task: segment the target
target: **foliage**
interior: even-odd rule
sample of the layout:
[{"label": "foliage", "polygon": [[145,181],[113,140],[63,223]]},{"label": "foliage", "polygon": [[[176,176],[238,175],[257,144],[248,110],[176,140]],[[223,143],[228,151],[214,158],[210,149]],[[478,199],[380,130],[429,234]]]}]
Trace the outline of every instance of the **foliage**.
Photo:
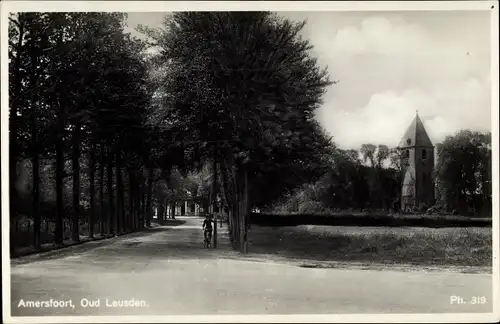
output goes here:
[{"label": "foliage", "polygon": [[[399,203],[402,185],[402,155],[398,149],[389,149],[384,145],[364,144],[359,151],[335,149],[332,166],[318,182],[313,182],[298,189],[293,193],[282,197],[270,210],[285,213],[297,213],[302,210],[313,214],[313,209],[307,210],[311,204],[316,204],[314,209],[321,213],[337,210],[391,209],[395,203]],[[438,157],[435,169],[435,180],[437,187],[436,204],[449,212],[456,210],[462,215],[471,214],[491,216],[491,134],[462,130],[437,145]],[[420,208],[419,212],[426,212],[427,208]]]},{"label": "foliage", "polygon": [[[73,240],[79,240],[79,223],[87,218],[91,225],[99,223],[101,233],[117,233],[141,228],[140,194],[144,185],[144,175],[133,170],[124,183],[125,167],[140,171],[149,164],[150,146],[141,142],[150,131],[146,119],[150,96],[148,88],[147,67],[143,57],[144,44],[124,32],[126,15],[119,13],[18,13],[10,15],[9,34],[10,113],[11,161],[11,193],[14,202],[11,206],[12,217],[24,214],[34,219],[34,246],[40,246],[40,240],[40,207],[52,202],[54,206],[50,215],[43,215],[56,222],[53,239],[62,244],[64,230],[62,219],[72,215]],[[125,211],[124,196],[135,197],[132,202]],[[97,220],[97,204],[101,212]],[[27,204],[33,208],[22,209]]]},{"label": "foliage", "polygon": [[[397,170],[391,167],[385,167],[390,151],[385,145],[376,146],[371,144],[364,144],[359,151],[352,149],[348,150],[336,149],[332,151],[330,167],[317,182],[311,182],[295,191],[292,195],[276,204],[272,209],[293,212],[303,210],[308,213],[313,210],[304,210],[311,200],[317,203],[315,209],[325,211],[353,209],[362,210],[366,208],[375,209],[391,209],[393,201],[398,198],[400,189]],[[368,161],[368,166],[362,163]]]},{"label": "foliage", "polygon": [[[320,175],[325,161],[324,152],[331,142],[313,119],[313,112],[321,103],[321,98],[329,82],[326,70],[321,70],[309,53],[312,46],[298,35],[305,23],[294,23],[269,12],[184,12],[173,14],[165,20],[163,29],[153,30],[143,26],[138,28],[149,36],[161,50],[156,62],[166,72],[161,76],[159,100],[164,112],[157,115],[168,127],[182,138],[181,145],[186,154],[187,164],[191,169],[199,169],[205,162],[214,161],[220,167],[226,203],[232,205],[233,213],[244,222],[244,216],[253,205],[260,206],[268,204],[280,196],[282,192],[300,185],[304,180]],[[246,186],[246,173],[250,180],[247,198],[243,199]],[[238,212],[233,208],[242,203]]]},{"label": "foliage", "polygon": [[481,211],[485,214],[490,214],[492,201],[491,172],[492,163],[491,156],[491,133],[485,133],[473,132],[469,130],[462,130],[451,136],[446,137],[444,141],[437,146],[438,154],[438,158],[435,172],[435,176],[438,186],[438,194],[439,202],[448,210],[456,209],[466,213],[470,209]]}]

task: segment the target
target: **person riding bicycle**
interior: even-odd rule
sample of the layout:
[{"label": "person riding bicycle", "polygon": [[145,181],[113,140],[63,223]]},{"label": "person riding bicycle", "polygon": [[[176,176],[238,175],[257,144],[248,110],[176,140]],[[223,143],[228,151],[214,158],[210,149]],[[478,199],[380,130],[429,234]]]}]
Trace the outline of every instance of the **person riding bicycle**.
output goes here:
[{"label": "person riding bicycle", "polygon": [[213,228],[212,225],[213,220],[212,219],[212,215],[208,214],[205,219],[203,223],[202,229],[204,230],[204,236],[205,240],[210,240]]}]

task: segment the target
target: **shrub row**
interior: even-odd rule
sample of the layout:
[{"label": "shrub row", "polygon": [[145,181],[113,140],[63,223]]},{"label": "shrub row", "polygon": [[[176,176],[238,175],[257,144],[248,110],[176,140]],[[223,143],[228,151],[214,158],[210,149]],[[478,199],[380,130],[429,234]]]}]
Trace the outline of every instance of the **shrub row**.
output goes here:
[{"label": "shrub row", "polygon": [[406,226],[417,227],[429,227],[433,228],[444,227],[492,227],[492,220],[488,218],[472,218],[460,216],[413,215],[398,215],[368,214],[364,215],[346,214],[328,214],[324,215],[316,214],[274,214],[252,213],[250,220],[251,224],[263,226],[287,226],[310,225],[350,226],[377,226],[400,227]]}]

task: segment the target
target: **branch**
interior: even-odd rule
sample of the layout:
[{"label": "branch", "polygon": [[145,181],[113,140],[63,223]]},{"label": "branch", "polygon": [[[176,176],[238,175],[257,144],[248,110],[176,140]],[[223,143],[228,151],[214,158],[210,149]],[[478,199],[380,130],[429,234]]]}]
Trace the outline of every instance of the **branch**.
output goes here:
[{"label": "branch", "polygon": [[9,21],[13,23],[18,27],[21,28],[21,24],[19,23],[20,22],[9,17]]}]

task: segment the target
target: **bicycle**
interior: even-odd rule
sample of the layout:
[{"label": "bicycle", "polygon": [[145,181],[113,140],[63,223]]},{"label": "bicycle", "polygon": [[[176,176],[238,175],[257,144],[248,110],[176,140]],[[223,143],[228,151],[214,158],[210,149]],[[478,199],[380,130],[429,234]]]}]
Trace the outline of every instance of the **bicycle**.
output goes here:
[{"label": "bicycle", "polygon": [[211,246],[211,242],[212,234],[211,232],[206,232],[205,235],[204,242],[204,246],[205,248],[209,248]]}]

